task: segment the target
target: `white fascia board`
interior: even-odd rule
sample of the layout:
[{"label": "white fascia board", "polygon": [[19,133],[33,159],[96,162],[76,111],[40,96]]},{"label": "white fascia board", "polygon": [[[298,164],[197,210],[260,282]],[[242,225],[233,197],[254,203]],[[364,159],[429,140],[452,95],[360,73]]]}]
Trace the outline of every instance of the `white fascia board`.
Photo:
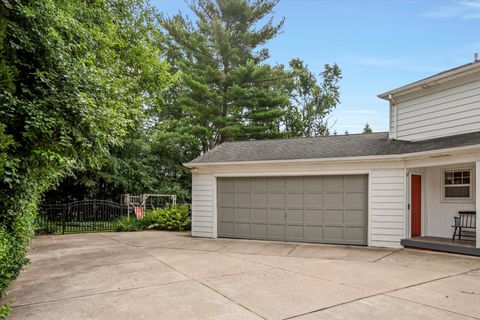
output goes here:
[{"label": "white fascia board", "polygon": [[460,78],[480,71],[480,63],[476,62],[467,65],[463,67],[456,68],[450,71],[444,72],[422,80],[408,84],[404,86],[398,88],[378,95],[378,97],[385,100],[389,100],[390,95],[394,96],[402,95],[422,90],[422,89]]},{"label": "white fascia board", "polygon": [[369,162],[398,161],[412,160],[413,159],[438,155],[444,155],[449,153],[466,152],[477,149],[480,149],[480,145],[472,145],[468,146],[419,152],[393,155],[378,155],[368,156],[346,157],[329,158],[309,159],[274,160],[250,161],[215,162],[199,163],[183,163],[184,166],[192,169],[201,167],[222,166],[229,166],[233,165],[237,166],[241,166],[269,164],[291,164],[300,163],[305,164],[328,163],[334,162],[335,163]]}]

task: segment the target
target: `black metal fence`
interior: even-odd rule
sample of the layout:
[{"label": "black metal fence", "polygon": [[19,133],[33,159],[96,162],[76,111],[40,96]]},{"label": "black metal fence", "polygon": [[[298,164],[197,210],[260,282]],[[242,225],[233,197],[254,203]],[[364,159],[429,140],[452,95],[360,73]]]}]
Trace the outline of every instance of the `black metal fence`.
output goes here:
[{"label": "black metal fence", "polygon": [[63,204],[44,204],[40,206],[36,222],[36,234],[58,234],[101,231],[111,231],[115,229],[118,219],[129,215],[133,215],[133,207],[126,204],[121,204],[109,201],[101,200],[86,200]]}]

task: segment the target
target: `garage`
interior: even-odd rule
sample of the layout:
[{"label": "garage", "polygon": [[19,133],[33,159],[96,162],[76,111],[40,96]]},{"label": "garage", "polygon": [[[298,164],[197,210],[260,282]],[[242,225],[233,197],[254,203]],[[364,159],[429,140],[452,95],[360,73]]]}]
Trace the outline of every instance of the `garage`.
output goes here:
[{"label": "garage", "polygon": [[360,245],[367,245],[368,189],[368,175],[333,175],[331,176],[298,176],[276,177],[241,177],[217,178],[217,225],[218,237],[324,243]]}]

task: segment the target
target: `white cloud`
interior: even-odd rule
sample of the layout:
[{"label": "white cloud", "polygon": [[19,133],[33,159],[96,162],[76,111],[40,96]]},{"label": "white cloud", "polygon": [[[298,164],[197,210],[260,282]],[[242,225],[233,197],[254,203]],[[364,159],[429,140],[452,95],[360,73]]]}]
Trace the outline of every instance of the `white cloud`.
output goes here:
[{"label": "white cloud", "polygon": [[476,19],[480,19],[480,0],[468,0],[460,1],[452,1],[451,5],[442,6],[435,9],[422,15],[424,17],[434,19],[450,19],[454,18],[468,20]]}]

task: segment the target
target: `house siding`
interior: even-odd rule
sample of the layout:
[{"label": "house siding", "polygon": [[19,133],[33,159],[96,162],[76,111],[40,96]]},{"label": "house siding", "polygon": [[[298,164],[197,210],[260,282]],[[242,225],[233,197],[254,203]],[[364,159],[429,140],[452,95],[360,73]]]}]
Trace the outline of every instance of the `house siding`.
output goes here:
[{"label": "house siding", "polygon": [[192,174],[192,236],[207,237],[214,237],[214,230],[213,211],[215,206],[214,203],[214,183],[215,179],[211,173]]},{"label": "house siding", "polygon": [[458,216],[458,211],[475,211],[476,209],[475,199],[473,195],[471,200],[449,201],[442,198],[443,192],[443,170],[462,169],[469,169],[473,171],[472,182],[472,194],[475,195],[475,164],[472,163],[468,164],[460,164],[452,166],[446,166],[427,168],[426,181],[428,185],[424,186],[428,189],[426,202],[427,226],[427,230],[425,230],[425,235],[450,238],[452,236],[453,232],[452,226],[454,222],[454,216]]},{"label": "house siding", "polygon": [[[416,141],[460,134],[478,131],[480,120],[480,80],[473,78],[467,78],[453,83],[445,84],[435,88],[425,89],[420,96],[410,97],[403,97],[397,104],[397,115],[396,138],[400,140]],[[391,107],[390,117],[391,121],[390,128],[391,135],[394,131],[396,126],[392,122],[394,118],[394,109]]]},{"label": "house siding", "polygon": [[371,187],[370,196],[370,245],[384,247],[400,247],[400,240],[405,237],[405,169],[375,169],[371,171],[370,180]]}]

